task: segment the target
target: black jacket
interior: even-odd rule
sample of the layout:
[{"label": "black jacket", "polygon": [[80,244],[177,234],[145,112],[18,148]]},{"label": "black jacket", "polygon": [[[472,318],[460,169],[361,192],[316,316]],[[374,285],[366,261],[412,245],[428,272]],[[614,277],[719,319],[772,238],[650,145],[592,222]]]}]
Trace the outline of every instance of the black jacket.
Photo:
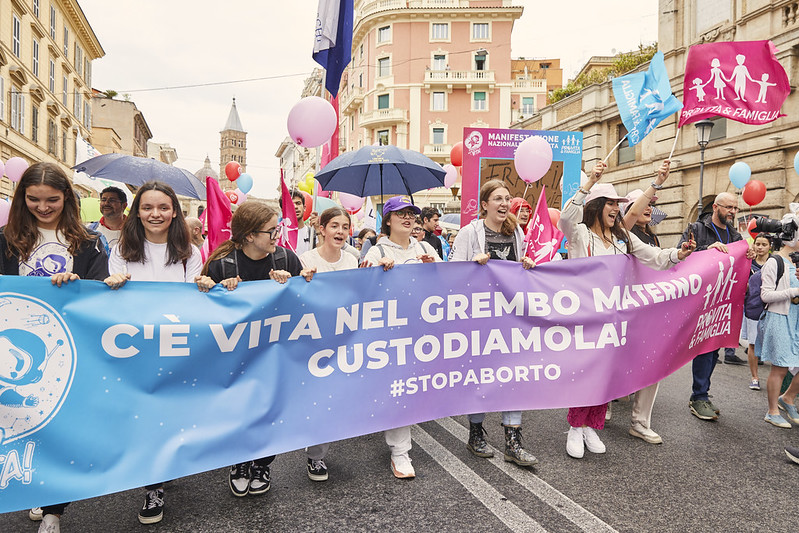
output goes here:
[{"label": "black jacket", "polygon": [[712,213],[706,213],[701,216],[699,221],[689,224],[681,237],[678,247],[683,243],[689,241],[689,234],[692,230],[697,246],[696,251],[706,250],[712,243],[719,242],[726,244],[742,240],[742,236],[728,223],[726,229],[719,228],[714,225],[712,221]]},{"label": "black jacket", "polygon": [[441,241],[434,233],[423,230],[425,233],[423,240],[432,246],[434,250],[438,253],[439,257],[443,259],[443,249]]},{"label": "black jacket", "polygon": [[[108,259],[104,246],[99,238],[99,234],[91,230],[87,230],[90,235],[89,239],[85,240],[73,256],[73,263],[72,272],[76,274],[82,279],[97,280],[101,281],[108,277]],[[4,228],[0,228],[0,274],[7,275],[19,275],[19,257],[14,254],[8,255],[8,244],[3,232]]]}]

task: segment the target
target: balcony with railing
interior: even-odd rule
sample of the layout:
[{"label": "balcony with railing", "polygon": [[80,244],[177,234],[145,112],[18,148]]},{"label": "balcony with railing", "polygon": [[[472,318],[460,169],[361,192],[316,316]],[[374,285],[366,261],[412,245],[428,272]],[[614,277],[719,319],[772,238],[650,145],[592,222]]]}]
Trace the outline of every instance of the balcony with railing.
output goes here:
[{"label": "balcony with railing", "polygon": [[369,111],[361,114],[358,121],[360,127],[373,127],[390,125],[409,121],[407,120],[407,111],[399,108],[388,108]]},{"label": "balcony with railing", "polygon": [[350,114],[362,104],[364,96],[364,89],[360,87],[352,87],[343,94],[341,96],[340,113]]},{"label": "balcony with railing", "polygon": [[547,81],[544,79],[532,79],[528,80],[513,80],[513,88],[520,89],[533,89],[543,91],[545,91],[547,87]]},{"label": "balcony with railing", "polygon": [[423,153],[424,155],[433,159],[448,158],[452,149],[452,144],[425,144],[423,148]]},{"label": "balcony with railing", "polygon": [[425,89],[436,86],[445,86],[449,87],[458,86],[467,86],[482,85],[492,87],[495,85],[495,73],[491,70],[429,70],[425,72]]}]

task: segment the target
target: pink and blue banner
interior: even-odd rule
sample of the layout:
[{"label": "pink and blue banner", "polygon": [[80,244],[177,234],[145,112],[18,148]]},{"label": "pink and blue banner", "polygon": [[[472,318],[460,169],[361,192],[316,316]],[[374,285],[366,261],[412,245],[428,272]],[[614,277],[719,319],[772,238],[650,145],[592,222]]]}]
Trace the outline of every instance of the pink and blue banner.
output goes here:
[{"label": "pink and blue banner", "polygon": [[402,265],[387,272],[374,268],[319,274],[309,283],[298,277],[282,285],[270,281],[242,283],[234,292],[217,287],[205,295],[190,284],[131,282],[116,292],[93,280],[74,282],[59,289],[45,279],[6,276],[0,278],[0,512],[97,496],[230,465],[238,462],[447,416],[489,411],[543,409],[600,404],[659,381],[701,353],[737,342],[748,270],[745,242],[730,244],[730,255],[711,250],[696,253],[670,271],[652,271],[627,255],[551,262],[525,272],[519,263],[491,261],[485,267],[472,262]]}]

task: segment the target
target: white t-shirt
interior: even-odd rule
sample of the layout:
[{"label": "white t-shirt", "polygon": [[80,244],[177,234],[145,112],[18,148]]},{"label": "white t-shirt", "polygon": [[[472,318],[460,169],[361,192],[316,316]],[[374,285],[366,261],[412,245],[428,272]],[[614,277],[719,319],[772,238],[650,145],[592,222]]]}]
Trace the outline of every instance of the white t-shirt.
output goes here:
[{"label": "white t-shirt", "polygon": [[19,276],[31,276],[50,277],[56,273],[72,272],[73,264],[73,256],[68,252],[69,245],[60,231],[38,228],[39,238],[30,256],[25,261],[19,260]]},{"label": "white t-shirt", "polygon": [[358,268],[358,260],[351,254],[341,250],[339,260],[331,263],[322,258],[317,248],[304,253],[300,256],[300,260],[304,268],[311,268],[316,267],[317,273],[353,269]]},{"label": "white t-shirt", "polygon": [[195,247],[191,246],[192,254],[184,266],[183,262],[167,265],[167,243],[158,244],[145,240],[145,259],[144,263],[134,262],[127,262],[119,253],[118,246],[114,246],[109,259],[109,274],[124,273],[130,273],[132,281],[159,281],[182,282],[194,282],[195,277],[199,275],[202,269],[202,261],[200,251]]},{"label": "white t-shirt", "polygon": [[106,227],[101,223],[98,222],[96,227],[94,227],[94,222],[86,226],[103,235],[107,241],[109,250],[113,248],[117,243],[120,237],[121,233],[121,229],[117,230],[113,230]]},{"label": "white t-shirt", "polygon": [[313,234],[313,228],[307,224],[303,227],[298,229],[297,246],[295,251],[296,255],[300,256],[307,251],[311,250],[313,247],[312,236],[315,237]]}]

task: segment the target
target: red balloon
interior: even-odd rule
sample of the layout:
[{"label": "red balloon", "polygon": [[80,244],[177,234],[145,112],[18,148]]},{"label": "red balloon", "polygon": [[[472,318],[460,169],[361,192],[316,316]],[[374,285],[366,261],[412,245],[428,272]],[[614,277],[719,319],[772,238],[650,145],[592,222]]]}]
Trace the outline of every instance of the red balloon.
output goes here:
[{"label": "red balloon", "polygon": [[757,224],[757,220],[756,218],[752,218],[749,222],[747,228],[749,234],[754,240],[759,232],[755,231],[756,222]]},{"label": "red balloon", "polygon": [[742,195],[743,200],[750,206],[754,206],[762,202],[766,194],[766,188],[765,184],[757,180],[750,180],[744,187]]},{"label": "red balloon", "polygon": [[307,220],[310,216],[313,209],[313,200],[312,196],[308,193],[304,191],[300,191],[305,199],[304,204],[304,211],[302,215],[302,220]]},{"label": "red balloon", "polygon": [[229,161],[225,166],[225,174],[229,181],[234,181],[241,175],[242,171],[241,165],[235,161]]},{"label": "red balloon", "polygon": [[553,226],[556,227],[560,219],[561,214],[559,210],[550,207],[548,210],[550,219]]},{"label": "red balloon", "polygon": [[238,201],[238,195],[236,192],[232,191],[225,191],[224,193],[226,197],[230,200],[231,204],[236,204]]},{"label": "red balloon", "polygon": [[463,156],[463,143],[459,142],[452,147],[450,155],[451,163],[454,166],[458,167],[462,166]]}]

